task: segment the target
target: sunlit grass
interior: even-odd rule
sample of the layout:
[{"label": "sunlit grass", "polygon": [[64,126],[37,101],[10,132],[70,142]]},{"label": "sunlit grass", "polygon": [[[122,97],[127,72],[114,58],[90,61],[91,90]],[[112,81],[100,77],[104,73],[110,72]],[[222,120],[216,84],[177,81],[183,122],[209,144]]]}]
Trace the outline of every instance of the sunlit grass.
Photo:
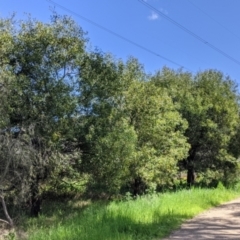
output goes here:
[{"label": "sunlit grass", "polygon": [[91,204],[78,207],[72,207],[72,204],[62,204],[54,205],[50,211],[51,205],[46,210],[39,218],[28,221],[28,239],[33,240],[61,240],[76,240],[114,240],[153,239],[165,237],[173,230],[177,228],[184,220],[188,219],[209,208],[239,196],[237,191],[222,189],[193,189],[191,190],[184,190],[174,193],[157,194],[141,197],[135,200],[116,202]]}]

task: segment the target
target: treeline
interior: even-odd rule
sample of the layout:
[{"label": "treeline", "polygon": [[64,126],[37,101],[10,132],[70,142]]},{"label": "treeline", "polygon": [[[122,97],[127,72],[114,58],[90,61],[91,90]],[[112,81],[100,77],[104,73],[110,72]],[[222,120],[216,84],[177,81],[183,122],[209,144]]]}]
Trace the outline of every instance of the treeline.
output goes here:
[{"label": "treeline", "polygon": [[42,194],[52,191],[64,193],[78,189],[93,196],[114,196],[123,195],[129,192],[135,195],[157,190],[173,188],[183,184],[193,185],[195,179],[199,185],[214,186],[221,180],[224,184],[232,184],[238,180],[239,168],[239,145],[240,141],[239,98],[235,82],[218,71],[214,70],[202,71],[194,75],[180,70],[176,71],[165,67],[154,74],[147,74],[141,64],[133,57],[124,62],[100,51],[87,51],[87,38],[82,29],[69,17],[53,15],[49,24],[30,19],[23,21],[16,21],[12,18],[0,20],[0,130],[0,187],[1,199],[5,198],[15,204],[29,204],[33,215],[38,213]]}]

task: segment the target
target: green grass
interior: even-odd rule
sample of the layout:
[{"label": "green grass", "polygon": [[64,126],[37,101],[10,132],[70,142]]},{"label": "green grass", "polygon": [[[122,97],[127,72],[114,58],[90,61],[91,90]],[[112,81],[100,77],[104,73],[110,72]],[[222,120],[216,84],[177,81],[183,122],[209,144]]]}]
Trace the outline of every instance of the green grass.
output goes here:
[{"label": "green grass", "polygon": [[86,204],[79,206],[74,205],[73,202],[58,204],[49,203],[45,205],[43,214],[37,219],[28,220],[26,227],[29,240],[35,240],[110,240],[159,239],[168,235],[171,231],[175,229],[184,221],[211,207],[216,206],[223,202],[228,201],[240,195],[236,190],[227,190],[223,188],[217,189],[200,189],[184,190],[174,193],[157,194],[149,196],[140,197],[136,200],[131,200],[118,202]]}]

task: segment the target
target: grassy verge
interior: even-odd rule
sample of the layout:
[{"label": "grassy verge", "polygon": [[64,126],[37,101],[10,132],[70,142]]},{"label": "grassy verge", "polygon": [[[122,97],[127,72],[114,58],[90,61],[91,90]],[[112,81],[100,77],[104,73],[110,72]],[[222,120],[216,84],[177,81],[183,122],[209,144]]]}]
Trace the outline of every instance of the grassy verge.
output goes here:
[{"label": "grassy verge", "polygon": [[183,190],[176,193],[172,193],[158,194],[140,197],[136,200],[131,200],[119,202],[113,202],[106,204],[99,203],[95,204],[77,206],[72,203],[65,203],[45,206],[45,210],[41,216],[37,219],[28,220],[26,227],[29,240],[62,240],[60,239],[68,240],[112,240],[155,239],[159,239],[168,235],[171,231],[175,229],[184,221],[209,208],[239,196],[239,192],[232,190],[227,190],[223,188],[217,189],[201,189]]}]

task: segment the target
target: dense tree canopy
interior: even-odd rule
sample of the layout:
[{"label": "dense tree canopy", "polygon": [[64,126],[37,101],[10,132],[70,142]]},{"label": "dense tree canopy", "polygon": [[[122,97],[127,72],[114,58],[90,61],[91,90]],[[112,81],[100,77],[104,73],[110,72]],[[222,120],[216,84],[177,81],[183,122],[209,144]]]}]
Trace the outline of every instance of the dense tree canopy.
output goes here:
[{"label": "dense tree canopy", "polygon": [[[206,185],[222,181],[227,184],[237,180],[239,171],[239,146],[240,142],[239,97],[235,83],[219,71],[213,70],[202,71],[195,75],[181,70],[177,71],[165,68],[152,75],[146,74],[142,65],[132,57],[125,61],[115,59],[110,55],[97,50],[89,52],[85,47],[87,42],[84,32],[71,18],[54,14],[50,23],[44,23],[34,20],[15,21],[14,18],[0,20],[0,112],[0,196],[19,204],[25,202],[30,203],[33,213],[38,211],[42,191],[58,191],[60,186],[66,192],[72,189],[97,195],[113,196],[119,194],[124,194],[128,191],[136,195],[151,189],[171,188],[179,183],[179,173],[187,174],[189,185],[194,184],[194,172],[197,172],[197,182]],[[76,183],[81,183],[82,188],[75,188]]]},{"label": "dense tree canopy", "polygon": [[57,140],[66,137],[61,135],[62,125],[66,118],[74,112],[76,107],[75,100],[72,96],[74,77],[76,73],[76,63],[83,53],[85,42],[83,31],[68,17],[61,17],[54,14],[50,24],[46,24],[30,19],[20,22],[15,22],[11,19],[1,20],[0,28],[1,32],[0,38],[1,46],[0,52],[1,58],[0,64],[1,82],[1,143],[0,150],[1,158],[0,169],[1,175],[0,188],[14,194],[19,203],[23,199],[29,198],[33,206],[39,197],[39,187],[40,181],[45,180],[54,166],[61,166],[59,158],[57,162],[56,157]]},{"label": "dense tree canopy", "polygon": [[[198,73],[195,77],[188,73],[176,72],[164,68],[163,71],[156,74],[152,79],[156,86],[165,87],[174,100],[175,104],[179,105],[179,111],[188,122],[189,126],[185,133],[191,147],[187,158],[182,161],[182,166],[190,171],[194,169],[205,175],[204,181],[220,180],[227,181],[227,177],[237,166],[237,155],[233,156],[232,152],[228,151],[231,140],[237,132],[237,127],[239,123],[239,112],[238,97],[235,83],[218,71],[210,70]],[[238,144],[235,140],[235,144]]]}]

